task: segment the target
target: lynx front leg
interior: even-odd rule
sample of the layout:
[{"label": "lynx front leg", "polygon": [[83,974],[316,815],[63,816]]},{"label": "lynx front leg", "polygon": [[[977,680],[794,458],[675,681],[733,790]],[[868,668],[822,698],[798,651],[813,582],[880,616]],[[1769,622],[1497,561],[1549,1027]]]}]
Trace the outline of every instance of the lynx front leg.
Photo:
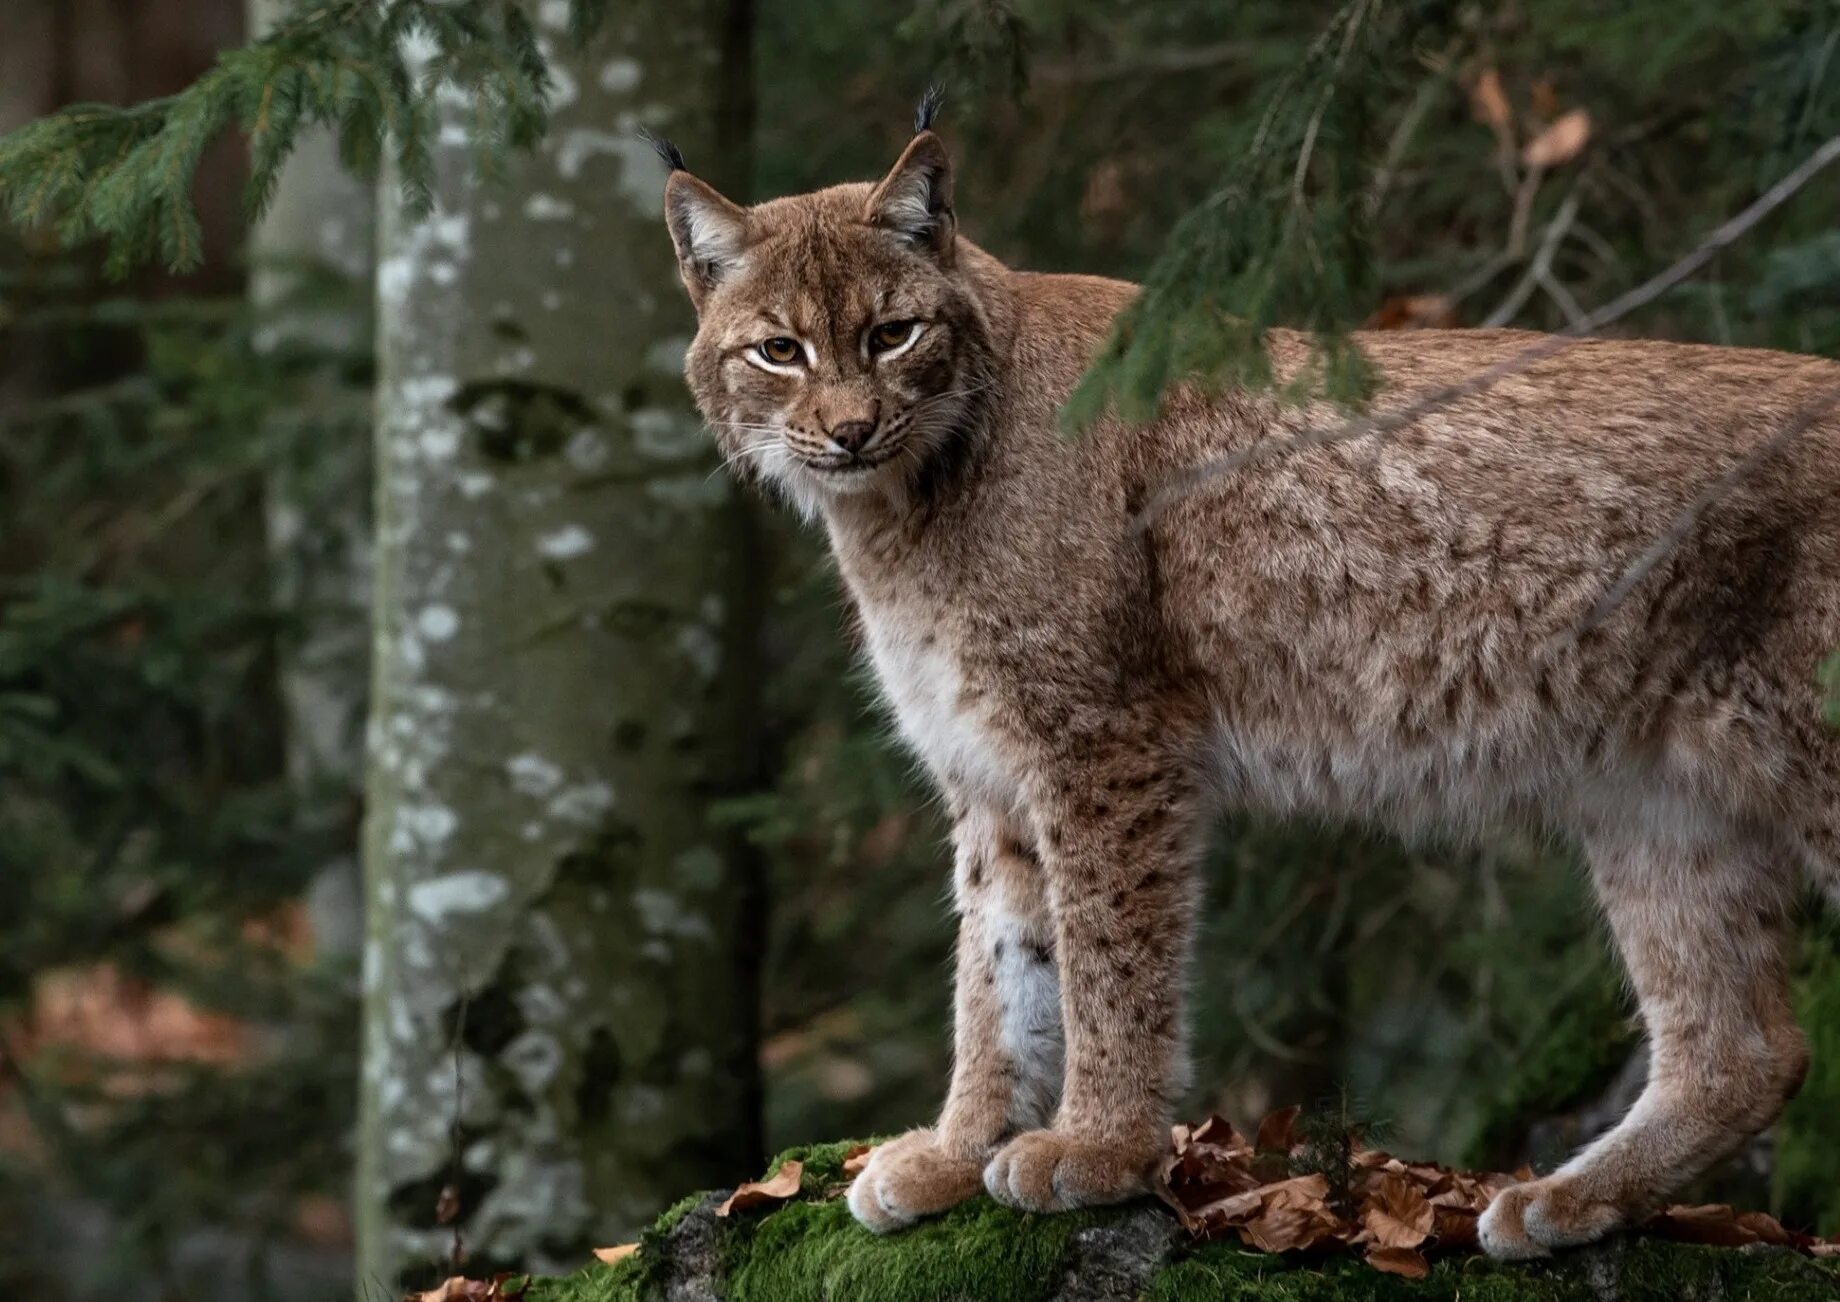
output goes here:
[{"label": "lynx front leg", "polygon": [[1037,811],[1054,908],[1067,1057],[1063,1100],[1051,1128],[1021,1134],[996,1153],[983,1177],[994,1198],[1018,1208],[1045,1212],[1120,1201],[1145,1192],[1152,1169],[1167,1149],[1171,1108],[1186,1071],[1179,1001],[1192,907],[1194,842],[1200,802],[1185,771],[1148,746],[1109,747],[1101,762],[1069,771]]},{"label": "lynx front leg", "polygon": [[1736,840],[1726,844],[1696,846],[1592,846],[1590,855],[1597,888],[1635,987],[1650,1042],[1650,1071],[1646,1090],[1623,1121],[1551,1176],[1508,1189],[1498,1196],[1479,1222],[1481,1243],[1493,1256],[1519,1259],[1590,1241],[1632,1220],[1772,1122],[1799,1085],[1807,1063],[1807,1048],[1790,1010],[1785,962],[1795,876],[1769,845]]},{"label": "lynx front leg", "polygon": [[848,1194],[851,1211],[862,1224],[879,1232],[900,1228],[959,1203],[976,1192],[988,1156],[1003,1139],[1020,1130],[1046,1124],[1061,1090],[1062,1036],[1052,931],[1039,862],[1019,829],[990,814],[962,816],[955,829],[955,893],[961,920],[956,955],[954,1069],[946,1103],[937,1126],[913,1131],[877,1148]]}]

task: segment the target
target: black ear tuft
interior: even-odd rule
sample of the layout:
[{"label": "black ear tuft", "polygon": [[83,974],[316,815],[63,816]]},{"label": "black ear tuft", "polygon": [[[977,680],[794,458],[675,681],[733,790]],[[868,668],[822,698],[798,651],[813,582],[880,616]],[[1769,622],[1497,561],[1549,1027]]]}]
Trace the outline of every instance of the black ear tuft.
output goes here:
[{"label": "black ear tuft", "polygon": [[915,135],[931,129],[944,99],[944,88],[936,83],[926,88],[916,110],[914,122]]},{"label": "black ear tuft", "polygon": [[669,140],[658,135],[641,126],[638,130],[639,136],[650,144],[662,161],[666,163],[671,171],[688,171],[684,158],[680,150]]}]

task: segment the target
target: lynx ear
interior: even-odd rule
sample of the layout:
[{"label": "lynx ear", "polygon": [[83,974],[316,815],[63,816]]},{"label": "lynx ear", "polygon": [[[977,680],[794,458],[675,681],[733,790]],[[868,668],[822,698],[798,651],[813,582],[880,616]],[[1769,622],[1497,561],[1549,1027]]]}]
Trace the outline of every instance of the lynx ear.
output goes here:
[{"label": "lynx ear", "polygon": [[680,275],[694,305],[699,311],[706,296],[716,285],[745,266],[744,252],[749,238],[747,213],[687,171],[673,170],[666,184],[665,203],[667,222],[676,252]]},{"label": "lynx ear", "polygon": [[950,162],[942,141],[929,130],[923,130],[911,141],[890,173],[876,186],[867,203],[865,221],[891,231],[917,249],[928,252],[949,266],[953,255],[957,226],[952,207],[952,178]]}]

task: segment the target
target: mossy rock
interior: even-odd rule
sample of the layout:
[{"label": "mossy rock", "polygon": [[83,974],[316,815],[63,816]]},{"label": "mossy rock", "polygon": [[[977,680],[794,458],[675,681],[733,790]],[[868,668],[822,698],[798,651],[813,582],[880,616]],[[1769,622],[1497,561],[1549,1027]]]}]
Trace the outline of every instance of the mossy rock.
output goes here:
[{"label": "mossy rock", "polygon": [[1840,1298],[1840,1262],[1814,1261],[1784,1249],[1720,1249],[1629,1236],[1543,1262],[1507,1264],[1472,1255],[1439,1259],[1426,1279],[1411,1281],[1379,1273],[1357,1260],[1277,1257],[1226,1243],[1192,1245],[1160,1204],[1147,1203],[1061,1216],[1021,1215],[981,1198],[904,1233],[880,1238],[855,1225],[838,1193],[845,1143],[792,1151],[806,1165],[800,1198],[783,1206],[717,1218],[718,1193],[690,1199],[672,1209],[644,1236],[639,1253],[613,1266],[595,1265],[568,1279],[532,1281],[527,1302],[1048,1302],[1323,1302],[1440,1299],[1456,1302],[1807,1302]]}]

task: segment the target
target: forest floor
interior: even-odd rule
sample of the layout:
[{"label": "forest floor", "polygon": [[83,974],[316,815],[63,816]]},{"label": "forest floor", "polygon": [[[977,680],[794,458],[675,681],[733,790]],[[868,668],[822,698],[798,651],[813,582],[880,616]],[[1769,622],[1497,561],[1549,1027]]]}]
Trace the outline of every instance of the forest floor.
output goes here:
[{"label": "forest floor", "polygon": [[[1755,1299],[1759,1302],[1805,1302],[1840,1298],[1840,1262],[1819,1242],[1770,1242],[1769,1219],[1709,1208],[1668,1225],[1541,1261],[1508,1264],[1426,1237],[1421,1262],[1381,1268],[1328,1238],[1308,1251],[1269,1252],[1250,1245],[1261,1229],[1200,1239],[1190,1228],[1207,1219],[1148,1199],[1119,1207],[1053,1216],[1020,1214],[981,1197],[903,1233],[877,1237],[855,1224],[841,1195],[862,1146],[840,1143],[793,1149],[774,1163],[765,1182],[743,1186],[743,1196],[695,1195],[668,1211],[641,1238],[568,1278],[507,1281],[424,1295],[447,1302],[515,1298],[525,1302],[636,1302],[650,1298],[736,1302],[1076,1302],[1198,1302],[1210,1298],[1248,1302],[1335,1302],[1342,1299],[1445,1299],[1456,1302],[1678,1302],[1682,1299]],[[1388,1187],[1396,1211],[1402,1197],[1397,1180]],[[1358,1215],[1379,1226],[1371,1201]],[[1266,1187],[1277,1189],[1298,1184],[1294,1177]]]}]

